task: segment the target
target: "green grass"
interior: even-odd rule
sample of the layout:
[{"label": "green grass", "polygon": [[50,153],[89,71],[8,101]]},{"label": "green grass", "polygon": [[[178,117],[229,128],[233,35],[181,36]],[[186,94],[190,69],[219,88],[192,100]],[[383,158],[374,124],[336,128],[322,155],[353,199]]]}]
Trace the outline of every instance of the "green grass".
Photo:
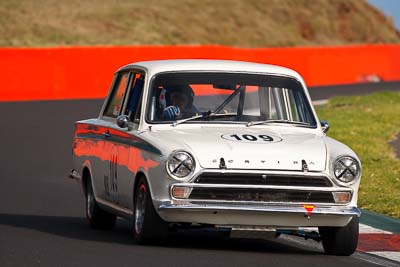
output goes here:
[{"label": "green grass", "polygon": [[394,217],[400,218],[400,161],[396,156],[394,151],[389,142],[395,139],[400,130],[400,93],[394,92],[384,92],[371,94],[366,96],[338,97],[331,99],[327,105],[317,107],[317,112],[320,119],[325,119],[329,121],[331,128],[328,133],[329,136],[346,144],[350,147],[358,154],[361,159],[362,165],[362,177],[359,195],[359,207]]}]

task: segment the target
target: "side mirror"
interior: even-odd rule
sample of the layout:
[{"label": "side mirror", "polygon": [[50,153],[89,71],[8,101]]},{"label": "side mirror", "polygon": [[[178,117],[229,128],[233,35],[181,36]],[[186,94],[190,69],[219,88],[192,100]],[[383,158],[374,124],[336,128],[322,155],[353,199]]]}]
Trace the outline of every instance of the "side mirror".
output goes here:
[{"label": "side mirror", "polygon": [[320,122],[322,130],[324,133],[327,133],[330,127],[329,123],[327,121],[323,120],[320,121]]},{"label": "side mirror", "polygon": [[128,123],[130,122],[129,117],[126,115],[121,115],[119,116],[118,116],[116,120],[117,124],[120,128],[124,128],[128,127]]}]

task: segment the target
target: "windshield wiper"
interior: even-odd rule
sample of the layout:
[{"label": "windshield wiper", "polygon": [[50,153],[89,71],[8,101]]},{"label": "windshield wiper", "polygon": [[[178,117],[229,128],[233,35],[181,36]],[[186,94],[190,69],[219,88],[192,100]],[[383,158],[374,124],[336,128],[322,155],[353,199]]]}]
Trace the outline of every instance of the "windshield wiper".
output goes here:
[{"label": "windshield wiper", "polygon": [[179,124],[184,123],[188,121],[195,120],[200,118],[204,118],[206,119],[208,118],[217,116],[218,115],[211,111],[210,111],[200,114],[193,117],[183,119],[174,121],[172,124],[173,128],[174,127]]},{"label": "windshield wiper", "polygon": [[247,123],[246,126],[249,127],[255,125],[265,124],[270,123],[284,123],[289,124],[302,125],[309,126],[310,124],[308,123],[295,121],[285,120],[265,120],[261,121],[252,121]]}]

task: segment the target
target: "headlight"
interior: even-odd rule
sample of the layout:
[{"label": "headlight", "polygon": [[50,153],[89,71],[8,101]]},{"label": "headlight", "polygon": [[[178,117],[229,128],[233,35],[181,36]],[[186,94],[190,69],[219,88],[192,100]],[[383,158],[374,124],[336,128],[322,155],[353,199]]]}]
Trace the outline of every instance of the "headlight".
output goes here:
[{"label": "headlight", "polygon": [[184,179],[188,177],[194,172],[195,168],[195,163],[194,159],[189,153],[182,151],[177,151],[172,153],[169,157],[167,161],[167,166],[166,164],[167,171],[171,177],[172,177],[179,180]]},{"label": "headlight", "polygon": [[335,162],[333,169],[335,177],[341,182],[346,183],[350,183],[354,181],[359,177],[360,173],[360,167],[357,161],[351,157],[347,156],[346,156],[338,158]]}]

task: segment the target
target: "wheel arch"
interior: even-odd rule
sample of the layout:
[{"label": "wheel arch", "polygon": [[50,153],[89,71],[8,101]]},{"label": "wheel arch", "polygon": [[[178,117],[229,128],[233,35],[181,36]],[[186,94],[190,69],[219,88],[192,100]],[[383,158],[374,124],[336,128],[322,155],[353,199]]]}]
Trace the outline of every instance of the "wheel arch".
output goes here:
[{"label": "wheel arch", "polygon": [[[144,177],[143,178],[147,181],[147,184],[149,184],[149,182],[146,175],[143,171],[138,171],[135,176],[134,178],[133,193],[133,201],[134,199],[135,192],[139,182],[140,178]],[[151,190],[149,187],[150,192],[151,194]],[[149,186],[150,188],[150,185]]]},{"label": "wheel arch", "polygon": [[148,190],[152,199],[153,199],[152,189],[147,173],[142,170],[138,170],[134,178],[134,182],[132,190],[132,197],[131,201],[132,205],[132,210],[134,210],[135,200],[135,193],[140,180],[142,178],[146,180],[148,186]]},{"label": "wheel arch", "polygon": [[[87,185],[88,179],[92,179],[92,174],[91,165],[89,161],[85,161],[82,168],[82,186],[85,196],[87,193]],[[92,183],[94,182],[92,181],[91,181]]]}]

